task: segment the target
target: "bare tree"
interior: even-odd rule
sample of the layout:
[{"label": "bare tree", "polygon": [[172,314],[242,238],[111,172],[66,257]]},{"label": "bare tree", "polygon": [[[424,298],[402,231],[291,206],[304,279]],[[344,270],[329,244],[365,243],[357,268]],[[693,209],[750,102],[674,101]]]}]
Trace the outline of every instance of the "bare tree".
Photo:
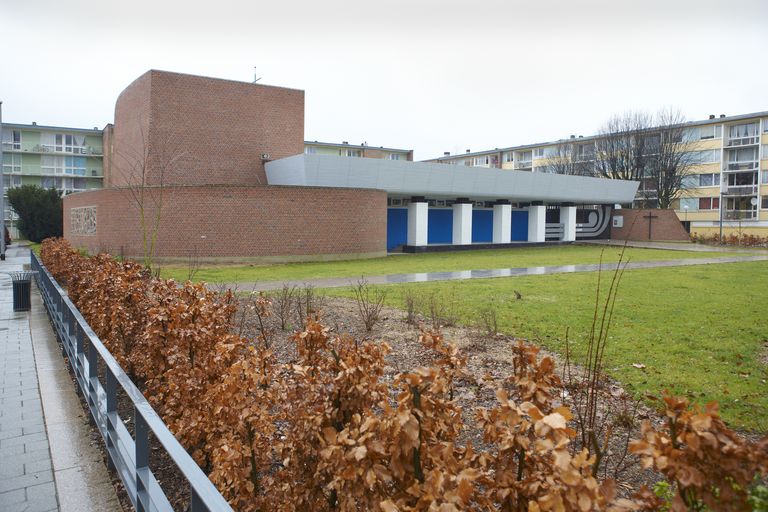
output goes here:
[{"label": "bare tree", "polygon": [[647,207],[670,208],[672,201],[684,194],[683,179],[694,163],[684,138],[685,119],[677,109],[663,109],[654,115],[644,112],[627,112],[613,116],[601,127],[596,143],[596,153],[595,168],[597,175],[606,178],[638,181],[642,182],[635,200]]},{"label": "bare tree", "polygon": [[656,193],[658,207],[663,209],[670,208],[672,202],[682,196],[684,192],[683,178],[688,174],[695,163],[684,136],[685,124],[685,119],[678,110],[666,109],[658,112],[656,118],[656,123],[658,127],[658,134],[652,139],[654,144],[650,149],[652,157],[649,162],[649,170],[646,174],[646,181]]},{"label": "bare tree", "polygon": [[140,141],[136,147],[126,147],[109,155],[111,169],[122,178],[118,187],[126,193],[132,205],[137,209],[139,216],[139,225],[141,232],[143,265],[151,269],[153,264],[167,191],[167,177],[175,172],[187,153],[178,149],[171,132],[154,133],[151,141],[140,122],[137,130]]},{"label": "bare tree", "polygon": [[593,142],[579,142],[570,139],[561,141],[555,146],[554,153],[549,156],[547,160],[547,171],[556,174],[584,176],[592,176],[595,174],[594,163],[595,146]]}]

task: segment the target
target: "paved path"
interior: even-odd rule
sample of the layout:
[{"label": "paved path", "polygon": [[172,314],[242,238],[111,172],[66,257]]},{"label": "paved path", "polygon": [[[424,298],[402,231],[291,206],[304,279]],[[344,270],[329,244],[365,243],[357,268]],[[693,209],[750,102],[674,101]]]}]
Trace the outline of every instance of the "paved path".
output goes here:
[{"label": "paved path", "polygon": [[[473,270],[446,272],[417,273],[405,274],[394,274],[364,277],[368,283],[377,285],[440,281],[513,277],[567,273],[594,272],[600,269],[600,264],[580,264],[576,265],[544,266],[516,268]],[[360,277],[342,277],[335,278],[277,281],[247,282],[227,283],[225,287],[236,288],[242,291],[267,291],[279,289],[284,285],[299,287],[309,285],[320,288],[344,287],[354,285]],[[641,269],[712,264],[719,264],[754,261],[768,261],[768,254],[762,255],[718,257],[639,262],[631,262],[627,265],[627,269]],[[611,269],[616,267],[609,264],[603,264],[603,269]]]},{"label": "paved path", "polygon": [[694,252],[710,252],[760,254],[768,254],[768,249],[762,248],[750,248],[727,246],[718,246],[687,242],[671,242],[649,241],[631,241],[613,240],[610,239],[606,240],[581,240],[577,243],[579,244],[622,246],[626,245],[630,247],[649,249],[672,250]]},{"label": "paved path", "polygon": [[52,331],[38,292],[33,285],[31,312],[13,312],[11,280],[5,272],[23,269],[23,265],[29,263],[29,249],[13,246],[7,249],[7,260],[0,263],[0,512],[27,511],[117,511],[121,509],[99,451],[91,440],[90,429],[64,362],[58,343]]},{"label": "paved path", "polygon": [[[365,276],[365,280],[370,284],[388,284],[421,283],[436,281],[458,281],[468,279],[486,279],[498,277],[536,276],[550,274],[569,274],[579,272],[595,272],[601,269],[596,262],[582,265],[559,265],[543,267],[500,268],[484,270],[461,270],[454,272],[425,272],[413,274],[389,274],[382,276]],[[226,288],[235,288],[241,291],[263,291],[278,290],[284,286],[313,286],[317,288],[338,288],[355,285],[360,277],[332,277],[324,279],[314,279],[227,283],[222,286]],[[747,261],[768,261],[768,254],[748,256],[727,256],[715,258],[695,258],[680,260],[646,261],[630,262],[627,266],[628,270],[665,267],[681,267],[693,265],[708,265],[722,263],[737,263]],[[608,264],[603,266],[603,270],[616,268]],[[217,289],[223,285],[215,285]]]}]

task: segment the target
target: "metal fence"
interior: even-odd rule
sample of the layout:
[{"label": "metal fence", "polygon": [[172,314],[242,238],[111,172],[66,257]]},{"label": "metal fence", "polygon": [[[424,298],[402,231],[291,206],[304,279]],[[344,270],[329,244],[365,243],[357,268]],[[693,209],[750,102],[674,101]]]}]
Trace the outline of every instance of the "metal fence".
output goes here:
[{"label": "metal fence", "polygon": [[[31,253],[32,269],[38,272],[36,278],[45,306],[72,367],[80,389],[87,402],[92,416],[102,436],[111,462],[120,477],[135,508],[139,511],[173,511],[170,502],[151,471],[149,463],[149,433],[151,432],[188,483],[191,499],[191,511],[232,511],[231,507],[173,435],[142,394],[93,331],[63,290],[35,255]],[[135,439],[129,432],[117,411],[117,399],[118,385],[130,401],[134,411]],[[104,369],[105,382],[100,382],[99,367]]]}]

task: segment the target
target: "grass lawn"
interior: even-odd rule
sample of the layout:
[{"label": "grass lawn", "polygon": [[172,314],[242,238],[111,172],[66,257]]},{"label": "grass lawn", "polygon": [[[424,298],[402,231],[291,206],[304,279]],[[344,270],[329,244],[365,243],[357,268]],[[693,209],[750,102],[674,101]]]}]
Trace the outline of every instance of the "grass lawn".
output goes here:
[{"label": "grass lawn", "polygon": [[[621,282],[605,358],[608,373],[636,395],[657,394],[665,388],[701,403],[718,400],[723,417],[733,427],[768,431],[768,261],[626,271]],[[421,296],[437,293],[453,300],[462,322],[471,324],[478,320],[477,312],[491,304],[497,307],[500,331],[530,339],[552,350],[563,352],[565,331],[569,327],[573,350],[582,355],[592,320],[598,273],[583,273],[388,286],[388,303],[403,308],[402,291],[411,287]],[[327,289],[328,294],[350,296],[348,289]],[[632,363],[646,364],[646,369],[633,368]],[[522,300],[515,300],[514,289],[522,294]],[[611,271],[603,274],[604,283],[611,278]],[[589,257],[579,248],[573,248],[584,258]]]},{"label": "grass lawn", "polygon": [[[574,264],[599,263],[602,247],[572,244],[571,246],[478,251],[396,255],[380,258],[361,260],[263,265],[233,265],[203,266],[195,276],[195,280],[211,282],[247,282],[289,279],[294,280],[337,277],[353,277],[392,274],[523,267]],[[666,260],[686,258],[697,258],[728,255],[721,253],[697,252],[628,248],[626,254],[632,261]],[[163,266],[161,272],[163,277],[182,281],[187,279],[190,271],[186,265]],[[621,247],[605,247],[604,261],[616,261]]]}]

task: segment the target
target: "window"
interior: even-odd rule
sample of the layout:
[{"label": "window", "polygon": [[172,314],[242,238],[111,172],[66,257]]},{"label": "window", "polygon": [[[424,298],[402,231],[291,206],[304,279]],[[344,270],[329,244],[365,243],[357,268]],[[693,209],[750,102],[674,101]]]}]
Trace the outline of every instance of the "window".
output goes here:
[{"label": "window", "polygon": [[763,131],[766,133],[768,133],[768,118],[764,118],[763,121]]},{"label": "window", "polygon": [[345,155],[348,157],[362,157],[362,150],[356,149],[347,149]]},{"label": "window", "polygon": [[479,157],[474,157],[472,165],[477,166],[485,166],[487,167],[489,163],[488,157],[486,156],[481,156]]},{"label": "window", "polygon": [[699,198],[699,203],[698,208],[701,210],[707,210],[711,209],[712,203],[712,198]]},{"label": "window", "polygon": [[711,150],[694,151],[690,153],[691,164],[697,165],[700,164],[715,163],[720,161],[720,150]]},{"label": "window", "polygon": [[87,154],[87,149],[85,143],[85,135],[79,135],[56,133],[41,133],[41,144],[44,151],[62,152],[80,154]]},{"label": "window", "polygon": [[3,176],[4,184],[6,189],[10,188],[19,187],[21,186],[21,176]]},{"label": "window", "polygon": [[764,196],[763,198],[762,196],[761,208],[764,209],[768,209],[768,196]]},{"label": "window", "polygon": [[706,187],[719,186],[720,182],[720,173],[709,173],[705,174],[699,174],[699,187]]},{"label": "window", "polygon": [[739,162],[756,161],[758,157],[758,147],[750,147],[748,148],[732,149],[728,150],[728,162]]},{"label": "window", "polygon": [[535,159],[539,159],[544,157],[544,148],[537,148],[533,150],[533,158]]},{"label": "window", "polygon": [[742,138],[753,137],[757,136],[758,132],[758,122],[749,123],[729,126],[729,137],[732,139]]},{"label": "window", "polygon": [[698,128],[699,140],[704,140],[711,139],[720,138],[721,134],[721,125],[706,125]]},{"label": "window", "polygon": [[513,158],[514,152],[510,151],[509,152],[505,152],[504,155],[505,162],[513,162],[514,156]]},{"label": "window", "polygon": [[2,133],[2,144],[4,150],[21,150],[21,131],[17,130],[4,130]]},{"label": "window", "polygon": [[4,173],[21,173],[21,154],[5,153],[4,152],[3,157],[2,165]]},{"label": "window", "polygon": [[395,153],[390,153],[389,156],[389,160],[400,160],[400,156],[402,155]]},{"label": "window", "polygon": [[763,145],[762,148],[762,159],[767,160],[768,160],[768,145]]},{"label": "window", "polygon": [[309,146],[305,147],[304,153],[308,155],[315,154],[317,153],[317,148],[312,146]]},{"label": "window", "polygon": [[698,187],[700,182],[699,175],[689,175],[683,177],[682,182],[682,188],[687,189],[694,188]]},{"label": "window", "polygon": [[699,202],[696,198],[680,198],[680,210],[697,211]]},{"label": "window", "polygon": [[763,172],[762,170],[762,184],[768,184],[768,170],[764,170]]}]

